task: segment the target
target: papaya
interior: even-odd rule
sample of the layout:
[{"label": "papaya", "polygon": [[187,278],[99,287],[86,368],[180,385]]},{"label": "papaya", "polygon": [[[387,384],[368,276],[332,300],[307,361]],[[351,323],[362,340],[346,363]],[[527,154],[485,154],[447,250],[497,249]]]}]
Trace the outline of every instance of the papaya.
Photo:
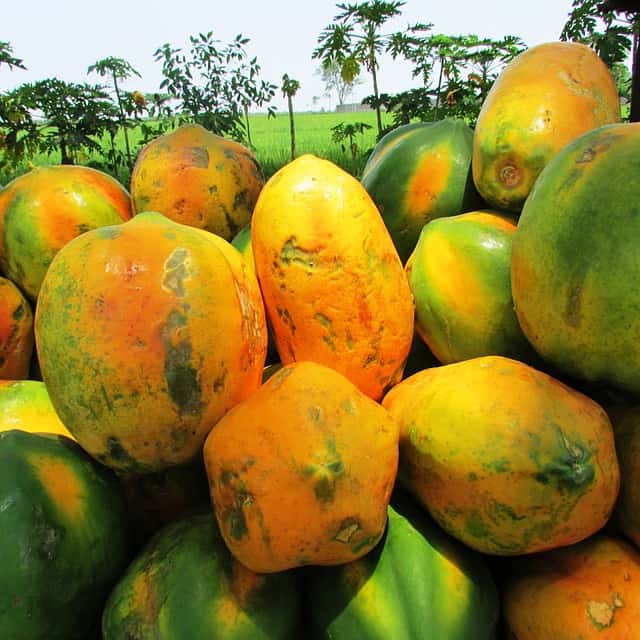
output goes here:
[{"label": "papaya", "polygon": [[73,440],[73,437],[61,421],[54,409],[45,385],[42,381],[30,380],[0,380],[0,432],[16,429],[33,433],[47,433],[63,435]]},{"label": "papaya", "polygon": [[345,376],[370,397],[378,400],[387,389],[400,380],[412,341],[414,308],[408,283],[400,259],[378,210],[363,186],[353,177],[329,161],[305,154],[286,165],[270,178],[261,192],[252,217],[251,241],[258,278],[280,358],[283,363],[308,360],[329,366]]},{"label": "papaya", "polygon": [[97,463],[73,441],[61,435],[28,433],[20,430],[0,431],[0,564],[0,627],[3,637],[13,640],[86,640],[99,630],[100,619],[105,600],[132,556],[131,535],[123,497],[115,475]]},{"label": "papaya", "polygon": [[18,287],[10,280],[0,277],[0,380],[20,380],[28,378],[32,358],[34,351],[33,312],[30,304]]},{"label": "papaya", "polygon": [[620,122],[620,102],[616,85],[609,70],[593,49],[581,43],[553,41],[534,46],[521,53],[505,66],[484,100],[478,118],[473,137],[472,170],[473,180],[480,194],[490,206],[519,213],[540,172],[564,146],[584,133],[600,126]]},{"label": "papaya", "polygon": [[487,355],[501,355],[524,361],[534,360],[535,354],[521,330],[513,306],[510,277],[512,240],[516,227],[514,220],[495,211],[486,210],[435,219],[424,226],[416,246],[405,266],[416,309],[416,330],[442,364],[446,364]]},{"label": "papaya", "polygon": [[424,637],[446,640],[494,640],[499,614],[498,593],[489,569],[482,556],[450,537],[408,498],[396,492],[388,509],[388,523],[382,542],[366,556],[345,564],[329,567],[310,567],[305,577],[305,609],[308,615],[311,638],[338,640],[411,640]]},{"label": "papaya", "polygon": [[175,222],[158,213],[144,213],[123,224],[92,230],[71,242],[57,254],[44,279],[35,317],[35,334],[42,375],[57,414],[84,449],[102,463],[122,473],[149,473],[189,462],[199,453],[208,431],[229,409],[259,388],[265,359],[267,337],[262,299],[255,277],[238,252],[227,241],[209,232]]},{"label": "papaya", "polygon": [[207,640],[218,638],[229,640],[295,640],[302,637],[300,626],[301,611],[298,575],[292,572],[268,574],[255,574],[232,558],[220,534],[210,509],[180,519],[163,527],[136,557],[114,588],[104,608],[102,626],[103,640]]},{"label": "papaya", "polygon": [[522,362],[499,356],[486,356],[421,371],[397,384],[384,398],[383,405],[400,426],[400,459],[398,475],[400,484],[413,494],[446,531],[472,548],[487,554],[507,556],[531,553],[576,543],[598,531],[609,520],[618,494],[620,478],[611,422],[603,408],[590,398]]},{"label": "papaya", "polygon": [[612,417],[621,478],[620,491],[613,515],[613,520],[618,530],[640,548],[640,407],[636,404],[620,410]]},{"label": "papaya", "polygon": [[472,210],[482,206],[482,201],[475,188],[471,173],[473,131],[462,119],[448,118],[435,122],[423,122],[404,125],[394,129],[381,138],[369,156],[363,171],[361,181],[377,206],[390,233],[403,264],[414,248],[423,227],[428,221],[444,216],[450,216]]},{"label": "papaya", "polygon": [[640,553],[626,542],[608,535],[599,534],[575,545],[516,560],[511,565],[510,578],[502,591],[508,637],[520,640],[637,640],[640,634],[638,623],[640,615]]},{"label": "papaya", "polygon": [[276,572],[311,564],[331,565],[348,562],[366,554],[378,543],[384,532],[387,507],[395,480],[398,460],[398,428],[387,412],[341,374],[326,366],[307,361],[286,365],[270,377],[256,392],[225,415],[208,434],[203,451],[213,507],[223,538],[236,559],[253,571],[261,573]]},{"label": "papaya", "polygon": [[637,178],[640,167],[640,123],[625,123],[600,127],[581,136],[561,150],[543,170],[525,204],[513,239],[512,254],[512,292],[517,317],[526,337],[543,359],[565,375],[578,380],[635,395],[640,394],[640,343],[636,331],[640,292],[630,284],[640,277],[640,262],[637,249],[640,238],[640,218],[635,215],[640,188]]},{"label": "papaya", "polygon": [[132,173],[130,187],[134,213],[156,211],[179,223],[203,229],[218,235],[229,241],[249,222],[257,197],[264,182],[260,168],[252,151],[240,143],[217,135],[196,124],[185,124],[171,132],[155,138],[142,149],[137,157]]},{"label": "papaya", "polygon": [[37,167],[8,183],[0,192],[0,268],[5,276],[15,283],[32,302],[37,298],[41,284],[48,267],[56,253],[72,239],[91,229],[121,223],[131,218],[131,201],[128,191],[116,180],[103,172],[84,166],[62,165]]}]

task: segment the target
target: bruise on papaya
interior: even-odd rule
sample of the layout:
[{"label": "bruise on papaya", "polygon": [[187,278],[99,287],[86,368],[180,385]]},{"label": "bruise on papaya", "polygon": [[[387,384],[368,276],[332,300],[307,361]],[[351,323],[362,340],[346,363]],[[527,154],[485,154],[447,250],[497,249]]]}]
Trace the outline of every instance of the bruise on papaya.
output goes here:
[{"label": "bruise on papaya", "polygon": [[182,335],[188,324],[186,313],[174,309],[170,313],[162,330],[162,338],[165,350],[164,365],[164,373],[170,397],[181,413],[196,415],[200,413],[202,408],[201,399],[202,395],[197,372],[192,363],[192,347],[188,335]]}]

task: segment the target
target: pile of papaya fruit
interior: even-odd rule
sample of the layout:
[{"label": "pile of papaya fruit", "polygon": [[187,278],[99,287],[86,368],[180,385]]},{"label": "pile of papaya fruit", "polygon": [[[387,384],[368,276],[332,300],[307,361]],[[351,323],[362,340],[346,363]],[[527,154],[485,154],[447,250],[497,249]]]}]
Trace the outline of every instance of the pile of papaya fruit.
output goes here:
[{"label": "pile of papaya fruit", "polygon": [[0,630],[10,640],[157,640],[240,639],[629,640],[640,638],[640,327],[640,125],[621,121],[619,96],[610,72],[591,49],[578,43],[552,42],[527,49],[505,67],[485,100],[474,130],[459,119],[403,125],[379,139],[359,180],[324,158],[303,154],[265,181],[251,149],[187,124],[150,142],[139,154],[128,188],[95,169],[68,166],[35,168],[0,189]]}]

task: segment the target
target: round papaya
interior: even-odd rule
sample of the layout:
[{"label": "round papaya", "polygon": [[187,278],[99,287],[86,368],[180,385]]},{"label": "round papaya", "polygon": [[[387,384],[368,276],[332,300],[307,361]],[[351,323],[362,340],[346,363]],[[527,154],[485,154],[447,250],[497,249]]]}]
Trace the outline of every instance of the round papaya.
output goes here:
[{"label": "round papaya", "polygon": [[399,482],[418,498],[435,519],[449,533],[471,547],[487,554],[512,555],[531,553],[575,543],[598,531],[611,516],[619,487],[619,473],[612,427],[606,412],[595,401],[522,362],[498,356],[487,356],[421,371],[399,383],[382,401],[400,427]]},{"label": "round papaya", "polygon": [[382,137],[368,158],[360,180],[377,206],[390,233],[402,262],[406,261],[415,246],[423,226],[432,219],[454,215],[475,209],[482,205],[482,201],[475,188],[471,174],[471,163],[473,131],[462,119],[447,118],[439,121],[414,123],[398,127]]},{"label": "round papaya", "polygon": [[254,210],[251,240],[257,274],[280,358],[283,363],[310,360],[336,369],[372,398],[379,399],[385,390],[400,380],[412,341],[414,309],[408,282],[396,250],[377,208],[364,188],[356,179],[329,161],[305,154],[283,167],[264,186]]},{"label": "round papaya", "polygon": [[88,167],[68,165],[38,167],[13,180],[0,191],[0,266],[5,276],[14,282],[31,301],[35,300],[48,267],[56,253],[72,239],[91,229],[121,223],[131,218],[131,203],[129,194],[119,182],[105,173]]},{"label": "round papaya", "polygon": [[512,238],[516,228],[515,221],[497,212],[486,210],[437,219],[425,224],[417,244],[406,265],[406,269],[416,308],[416,330],[442,364],[446,364],[487,355],[502,355],[516,359],[529,361],[534,358],[534,352],[521,330],[513,306],[510,277]]},{"label": "round papaya", "polygon": [[636,394],[640,393],[640,342],[637,329],[637,310],[640,306],[640,290],[631,285],[640,277],[638,246],[640,242],[640,217],[636,216],[636,203],[640,197],[640,122],[603,126],[585,134],[561,150],[544,169],[524,206],[513,241],[512,254],[512,291],[517,317],[526,337],[543,359],[565,374],[577,379]]},{"label": "round papaya", "polygon": [[313,639],[350,640],[357,638],[361,640],[410,640],[423,637],[446,640],[493,640],[498,622],[498,594],[490,572],[481,555],[467,548],[446,534],[404,496],[395,495],[388,509],[388,522],[385,534],[380,544],[364,557],[349,563],[332,567],[310,567],[306,575],[305,606],[310,623],[310,634]]},{"label": "round papaya", "polygon": [[387,507],[395,480],[398,458],[398,428],[386,411],[335,370],[313,362],[298,362],[283,367],[267,380],[260,389],[221,419],[211,431],[204,445],[204,457],[213,505],[223,538],[236,558],[251,570],[259,572],[275,572],[310,564],[330,565],[348,562],[364,555],[376,545],[384,532]]},{"label": "round papaya", "polygon": [[257,280],[238,252],[226,240],[208,232],[177,223],[157,213],[140,214],[124,224],[93,230],[72,241],[57,254],[44,280],[36,312],[35,333],[42,375],[56,411],[69,431],[92,456],[115,470],[132,473],[152,472],[190,461],[200,450],[208,431],[229,409],[256,390],[260,384],[265,358],[267,337],[263,307]]},{"label": "round papaya", "polygon": [[518,559],[511,565],[509,579],[503,590],[504,616],[509,637],[520,640],[637,640],[640,636],[638,621],[640,617],[640,553],[628,543],[601,533],[575,545],[526,558]]},{"label": "round papaya", "polygon": [[33,433],[49,433],[63,435],[72,439],[73,437],[61,421],[54,409],[45,385],[42,381],[28,380],[0,380],[0,431],[6,431],[16,429]]},{"label": "round papaya", "polygon": [[34,353],[33,312],[30,304],[18,287],[10,280],[0,277],[0,380],[20,380],[28,378],[32,357]]},{"label": "round papaya", "polygon": [[0,579],[0,627],[3,637],[13,640],[86,640],[99,630],[100,616],[107,596],[130,560],[131,538],[123,496],[115,476],[88,456],[76,443],[66,437],[50,434],[35,434],[13,430],[0,432]]},{"label": "round papaya", "polygon": [[620,121],[620,101],[614,80],[606,65],[590,47],[580,43],[554,41],[532,47],[521,53],[504,67],[484,101],[474,130],[472,166],[473,178],[478,190],[489,206],[519,212],[539,174],[546,164],[567,144],[582,134],[599,126]]},{"label": "round papaya", "polygon": [[220,535],[211,510],[175,521],[159,531],[133,561],[113,590],[104,609],[102,627],[104,640],[208,640],[219,637],[228,640],[295,640],[301,637],[298,575],[292,572],[263,575],[255,574],[233,559]]},{"label": "round papaya", "polygon": [[134,212],[157,211],[177,222],[209,231],[230,241],[242,227],[249,223],[256,200],[264,181],[256,159],[250,149],[239,143],[214,134],[198,124],[185,124],[173,131],[158,137],[146,145],[138,155],[132,172],[130,189]]}]

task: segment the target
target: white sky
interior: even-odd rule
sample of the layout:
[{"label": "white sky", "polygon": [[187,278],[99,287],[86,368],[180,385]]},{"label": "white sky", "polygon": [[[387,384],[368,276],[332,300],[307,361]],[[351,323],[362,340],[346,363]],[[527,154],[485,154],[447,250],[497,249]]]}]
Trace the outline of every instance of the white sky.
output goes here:
[{"label": "white sky", "polygon": [[[86,68],[97,60],[109,56],[124,58],[140,72],[143,77],[126,83],[125,88],[150,92],[157,91],[161,80],[161,65],[153,60],[153,51],[166,42],[186,49],[189,35],[211,31],[225,43],[239,33],[249,38],[248,52],[257,57],[262,69],[262,77],[280,86],[283,72],[300,81],[301,87],[294,100],[296,110],[311,109],[314,96],[322,96],[325,87],[315,73],[319,62],[310,58],[321,31],[338,11],[335,1],[253,0],[181,0],[148,2],[141,0],[109,0],[100,3],[75,0],[32,0],[27,6],[19,2],[3,1],[0,40],[12,43],[14,55],[24,60],[29,71],[10,70],[5,66],[0,66],[0,90],[8,90],[20,84],[55,76],[66,81],[100,83],[98,75],[87,76]],[[468,0],[461,2],[429,2],[425,0],[407,0],[400,17],[387,23],[388,31],[400,30],[409,23],[430,22],[434,24],[433,32],[452,35],[474,33],[481,37],[499,38],[508,34],[520,36],[528,46],[557,39],[571,9],[571,0],[539,0],[532,2],[517,0]],[[382,92],[393,93],[416,86],[407,64],[385,59],[380,64],[379,87]],[[350,100],[356,100],[372,93],[368,75],[365,83],[357,88]],[[336,99],[321,99],[320,106],[332,109]],[[281,110],[286,104],[279,92],[274,103]]]}]

